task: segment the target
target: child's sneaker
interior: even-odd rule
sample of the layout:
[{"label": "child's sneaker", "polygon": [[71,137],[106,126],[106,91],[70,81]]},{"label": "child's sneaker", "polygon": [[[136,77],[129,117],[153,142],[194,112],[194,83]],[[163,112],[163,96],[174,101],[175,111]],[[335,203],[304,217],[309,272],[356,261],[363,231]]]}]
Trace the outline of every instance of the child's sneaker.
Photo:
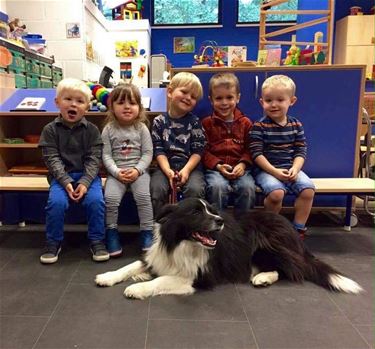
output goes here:
[{"label": "child's sneaker", "polygon": [[57,242],[47,241],[44,249],[41,256],[40,257],[40,262],[44,264],[52,264],[56,262],[57,262],[59,253],[60,253],[61,249],[61,243]]},{"label": "child's sneaker", "polygon": [[103,242],[99,240],[94,240],[96,241],[91,241],[90,245],[90,249],[92,253],[92,259],[97,262],[100,262],[109,260],[110,256]]},{"label": "child's sneaker", "polygon": [[122,253],[122,248],[120,243],[118,230],[116,228],[106,229],[106,244],[110,257],[116,257],[121,255]]},{"label": "child's sneaker", "polygon": [[145,251],[149,250],[153,243],[153,231],[151,230],[142,230],[141,232],[140,230],[141,237],[140,235],[141,240],[142,250]]}]

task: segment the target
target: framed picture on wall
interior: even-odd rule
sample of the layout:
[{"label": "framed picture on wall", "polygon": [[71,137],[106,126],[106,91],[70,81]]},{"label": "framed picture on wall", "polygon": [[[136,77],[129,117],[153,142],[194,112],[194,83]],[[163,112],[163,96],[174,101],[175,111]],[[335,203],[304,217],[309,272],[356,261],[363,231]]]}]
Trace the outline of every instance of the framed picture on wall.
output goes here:
[{"label": "framed picture on wall", "polygon": [[78,23],[66,23],[66,37],[69,38],[80,38],[80,24]]},{"label": "framed picture on wall", "polygon": [[174,37],[173,42],[173,49],[174,53],[191,53],[195,52],[195,38],[193,37]]}]

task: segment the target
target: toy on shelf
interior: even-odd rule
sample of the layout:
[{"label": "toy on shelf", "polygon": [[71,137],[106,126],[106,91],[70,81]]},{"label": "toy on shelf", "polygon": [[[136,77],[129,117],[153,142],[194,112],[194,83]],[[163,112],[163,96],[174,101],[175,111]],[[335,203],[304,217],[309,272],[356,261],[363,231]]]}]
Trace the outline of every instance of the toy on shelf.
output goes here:
[{"label": "toy on shelf", "polygon": [[220,67],[225,65],[223,59],[225,54],[215,41],[204,41],[199,49],[198,54],[194,55],[194,65],[203,65],[215,67]]},{"label": "toy on shelf", "polygon": [[26,30],[25,32],[26,26],[26,25],[20,23],[20,19],[18,18],[14,18],[13,20],[8,23],[10,31],[10,39],[19,40],[21,40],[24,35],[26,35]]},{"label": "toy on shelf", "polygon": [[87,84],[91,90],[94,99],[92,102],[92,106],[96,105],[99,111],[104,112],[106,112],[108,107],[108,102],[109,92],[106,88],[99,84],[96,84],[89,82]]},{"label": "toy on shelf", "polygon": [[107,2],[107,7],[112,9],[112,19],[117,20],[137,20],[142,19],[142,12],[143,8],[142,4],[143,0],[135,0],[137,1],[129,0],[112,0]]},{"label": "toy on shelf", "polygon": [[301,52],[300,48],[293,44],[287,52],[287,55],[284,61],[284,65],[297,65],[299,64],[300,52]]}]

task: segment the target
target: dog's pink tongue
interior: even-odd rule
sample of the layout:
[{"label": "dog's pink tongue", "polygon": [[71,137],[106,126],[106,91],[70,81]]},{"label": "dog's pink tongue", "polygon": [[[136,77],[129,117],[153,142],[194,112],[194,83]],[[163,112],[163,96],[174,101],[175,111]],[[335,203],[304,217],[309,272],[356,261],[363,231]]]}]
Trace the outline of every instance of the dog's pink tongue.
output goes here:
[{"label": "dog's pink tongue", "polygon": [[194,233],[194,234],[202,243],[202,244],[211,246],[215,246],[216,244],[216,240],[213,240],[212,238],[202,235],[198,233]]}]

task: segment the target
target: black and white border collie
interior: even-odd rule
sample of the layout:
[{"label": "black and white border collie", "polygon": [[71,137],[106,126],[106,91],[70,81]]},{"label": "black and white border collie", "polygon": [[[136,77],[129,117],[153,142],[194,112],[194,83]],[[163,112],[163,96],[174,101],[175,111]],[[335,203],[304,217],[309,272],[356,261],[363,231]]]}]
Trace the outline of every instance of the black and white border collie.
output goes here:
[{"label": "black and white border collie", "polygon": [[147,297],[170,294],[177,295],[191,295],[198,289],[206,289],[222,283],[251,283],[255,286],[265,286],[273,284],[281,276],[293,282],[311,281],[327,289],[349,293],[358,293],[363,290],[356,282],[346,277],[327,264],[317,259],[307,250],[288,220],[280,215],[263,211],[246,214],[236,219],[228,215],[219,215],[217,211],[206,202],[200,199],[186,199],[174,205],[165,205],[157,218],[154,233],[154,243],[141,260],[136,261],[118,270],[97,275],[95,281],[98,286],[111,286],[130,278],[139,282],[128,286],[123,294],[129,298],[143,299]]}]

